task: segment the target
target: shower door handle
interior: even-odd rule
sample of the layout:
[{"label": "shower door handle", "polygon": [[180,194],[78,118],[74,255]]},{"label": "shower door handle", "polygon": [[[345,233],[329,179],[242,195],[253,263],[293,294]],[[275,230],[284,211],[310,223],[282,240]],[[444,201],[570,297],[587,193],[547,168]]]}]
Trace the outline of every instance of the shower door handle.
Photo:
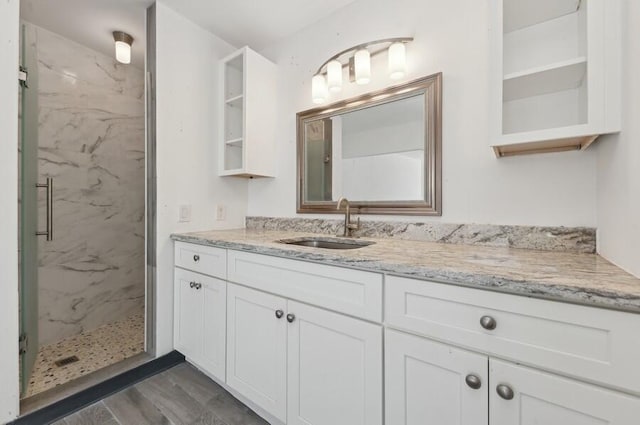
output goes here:
[{"label": "shower door handle", "polygon": [[46,231],[37,231],[36,234],[38,236],[46,236],[46,241],[51,241],[53,238],[53,178],[47,178],[45,183],[37,183],[36,186],[38,188],[46,188]]}]

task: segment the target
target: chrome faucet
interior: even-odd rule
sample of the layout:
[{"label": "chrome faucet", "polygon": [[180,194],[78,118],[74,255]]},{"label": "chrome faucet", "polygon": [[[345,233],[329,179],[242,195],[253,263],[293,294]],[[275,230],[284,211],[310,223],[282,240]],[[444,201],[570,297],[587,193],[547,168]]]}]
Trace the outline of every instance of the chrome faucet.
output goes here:
[{"label": "chrome faucet", "polygon": [[356,223],[351,222],[350,208],[349,201],[345,197],[341,197],[337,203],[337,210],[341,209],[343,203],[346,205],[345,214],[344,232],[342,236],[347,237],[351,237],[354,230],[358,230],[360,227],[360,219],[359,216]]}]

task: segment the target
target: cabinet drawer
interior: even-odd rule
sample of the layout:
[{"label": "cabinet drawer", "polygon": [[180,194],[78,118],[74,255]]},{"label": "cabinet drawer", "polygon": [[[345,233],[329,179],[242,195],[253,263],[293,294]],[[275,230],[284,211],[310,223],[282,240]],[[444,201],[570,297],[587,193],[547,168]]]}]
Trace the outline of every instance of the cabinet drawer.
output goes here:
[{"label": "cabinet drawer", "polygon": [[183,268],[219,278],[226,279],[226,250],[224,249],[200,245],[181,242],[177,241],[175,244],[175,256],[174,258],[175,266]]},{"label": "cabinet drawer", "polygon": [[[640,370],[637,366],[637,360],[640,356],[640,315],[549,301],[405,278],[389,276],[386,280],[386,321],[387,325],[523,363],[640,394]],[[485,329],[481,324],[482,317],[491,317],[495,322],[495,329]]]},{"label": "cabinet drawer", "polygon": [[284,296],[291,299],[305,302],[373,321],[382,322],[382,284],[383,276],[380,274],[324,265],[257,254],[228,250],[228,280],[237,283]]}]

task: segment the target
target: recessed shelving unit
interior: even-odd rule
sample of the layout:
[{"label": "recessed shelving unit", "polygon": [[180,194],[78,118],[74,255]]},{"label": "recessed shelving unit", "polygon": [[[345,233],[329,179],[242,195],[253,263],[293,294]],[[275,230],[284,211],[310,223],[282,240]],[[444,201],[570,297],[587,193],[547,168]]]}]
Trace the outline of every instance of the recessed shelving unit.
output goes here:
[{"label": "recessed shelving unit", "polygon": [[579,149],[584,149],[601,134],[620,131],[620,0],[497,0],[492,3],[491,109],[492,146],[497,156]]},{"label": "recessed shelving unit", "polygon": [[574,59],[538,67],[510,74],[504,76],[503,100],[508,101],[579,88],[583,84],[587,69],[587,62],[586,57],[580,57]]},{"label": "recessed shelving unit", "polygon": [[273,177],[273,164],[275,132],[275,108],[270,104],[275,98],[275,65],[246,46],[221,61],[221,82],[223,95],[220,140],[219,176],[259,177]]},{"label": "recessed shelving unit", "polygon": [[245,95],[240,94],[227,99],[225,102],[228,105],[233,107],[237,107],[241,108],[244,96]]},{"label": "recessed shelving unit", "polygon": [[504,15],[503,22],[504,32],[507,33],[549,21],[578,11],[582,2],[588,0],[505,0],[503,10]]},{"label": "recessed shelving unit", "polygon": [[232,146],[236,146],[241,147],[243,142],[243,138],[235,138],[237,139],[233,139],[225,141],[226,144]]}]

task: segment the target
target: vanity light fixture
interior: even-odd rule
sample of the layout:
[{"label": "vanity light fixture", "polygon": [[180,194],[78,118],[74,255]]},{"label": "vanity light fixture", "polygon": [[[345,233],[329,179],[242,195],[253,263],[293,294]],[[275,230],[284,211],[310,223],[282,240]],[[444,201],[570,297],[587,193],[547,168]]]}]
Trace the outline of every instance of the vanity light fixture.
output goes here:
[{"label": "vanity light fixture", "polygon": [[113,35],[115,43],[115,52],[116,60],[121,63],[125,64],[129,64],[131,61],[131,46],[134,40],[132,36],[122,31],[114,31]]},{"label": "vanity light fixture", "polygon": [[355,80],[356,84],[361,85],[365,85],[369,83],[371,78],[371,62],[370,55],[369,51],[365,48],[356,51],[354,58],[354,66]]},{"label": "vanity light fixture", "polygon": [[389,77],[392,79],[399,79],[403,78],[406,74],[406,52],[405,43],[395,42],[389,46],[388,55],[388,65]]},{"label": "vanity light fixture", "polygon": [[328,88],[330,92],[340,92],[342,89],[342,65],[338,60],[333,60],[327,64],[327,82]]},{"label": "vanity light fixture", "polygon": [[316,74],[312,79],[312,99],[313,103],[318,104],[324,103],[328,97],[327,83],[323,74]]},{"label": "vanity light fixture", "polygon": [[[349,81],[361,85],[368,84],[371,80],[371,58],[387,51],[388,55],[388,70],[390,79],[400,79],[406,76],[406,43],[413,41],[413,37],[400,37],[383,39],[361,44],[342,51],[325,61],[318,69],[312,79],[312,100],[316,105],[328,101],[329,94],[342,91],[343,75],[343,68],[347,67],[349,72]],[[384,45],[382,48],[372,49],[373,46]]]}]

